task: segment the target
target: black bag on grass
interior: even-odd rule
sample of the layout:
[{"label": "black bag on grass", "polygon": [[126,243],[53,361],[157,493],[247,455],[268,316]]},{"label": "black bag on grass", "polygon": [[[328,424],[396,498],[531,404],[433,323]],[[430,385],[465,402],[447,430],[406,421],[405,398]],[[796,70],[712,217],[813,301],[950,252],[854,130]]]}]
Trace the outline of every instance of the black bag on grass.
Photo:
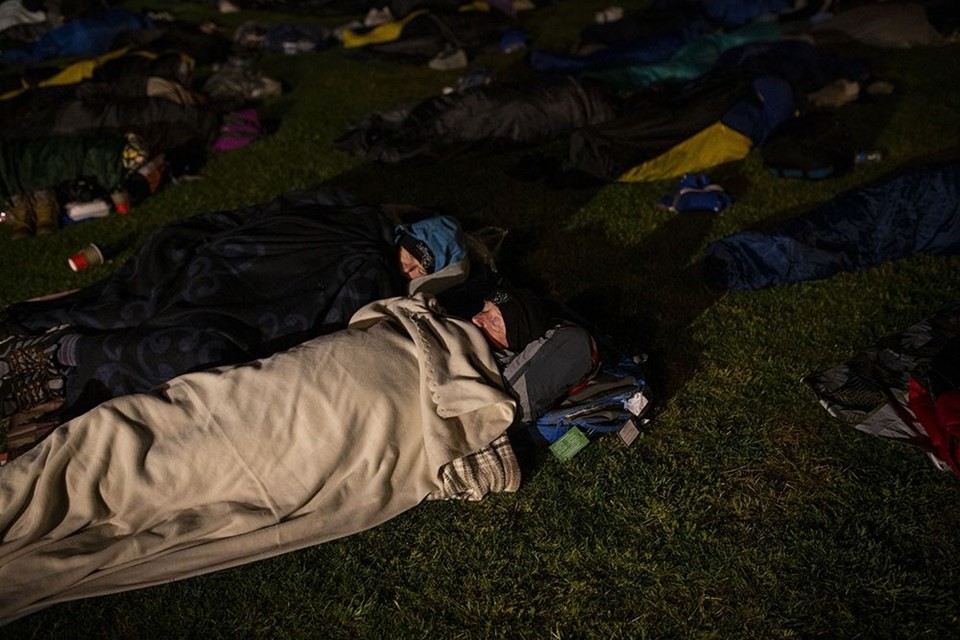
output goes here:
[{"label": "black bag on grass", "polygon": [[813,180],[842,175],[850,170],[854,164],[856,151],[852,136],[846,125],[833,115],[828,113],[814,112],[788,120],[774,130],[763,145],[761,152],[766,167],[775,175],[782,177],[808,179]]}]

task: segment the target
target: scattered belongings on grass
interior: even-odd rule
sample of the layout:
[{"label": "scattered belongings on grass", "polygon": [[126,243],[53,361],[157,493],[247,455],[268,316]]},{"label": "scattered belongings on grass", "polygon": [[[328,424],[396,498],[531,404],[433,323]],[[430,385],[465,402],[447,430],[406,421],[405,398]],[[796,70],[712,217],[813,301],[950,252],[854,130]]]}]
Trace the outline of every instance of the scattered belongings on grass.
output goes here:
[{"label": "scattered belongings on grass", "polygon": [[914,446],[923,451],[938,470],[960,475],[960,306],[951,306],[902,331],[884,337],[874,345],[861,351],[844,363],[805,376],[803,380],[812,389],[820,403],[831,415],[865,433]]}]

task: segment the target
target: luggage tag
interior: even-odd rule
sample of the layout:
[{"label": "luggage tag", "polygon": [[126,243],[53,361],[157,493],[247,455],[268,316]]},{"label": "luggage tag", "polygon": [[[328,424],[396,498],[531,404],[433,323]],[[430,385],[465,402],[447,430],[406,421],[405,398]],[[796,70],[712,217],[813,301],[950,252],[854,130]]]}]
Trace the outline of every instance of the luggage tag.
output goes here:
[{"label": "luggage tag", "polygon": [[636,440],[640,433],[638,426],[634,418],[629,418],[617,432],[617,435],[621,442],[625,446],[630,446]]},{"label": "luggage tag", "polygon": [[628,410],[632,415],[626,420],[621,428],[617,431],[617,435],[623,445],[630,447],[640,434],[640,429],[644,426],[649,423],[650,419],[641,417],[649,407],[649,400],[642,390],[637,392],[623,403],[624,408]]},{"label": "luggage tag", "polygon": [[628,419],[617,433],[617,435],[623,445],[629,447],[635,442],[641,433],[641,429],[650,423],[650,418],[640,418],[635,416]]},{"label": "luggage tag", "polygon": [[574,426],[569,429],[558,439],[548,447],[551,452],[559,461],[566,461],[570,459],[585,447],[590,441],[583,432],[578,428]]}]

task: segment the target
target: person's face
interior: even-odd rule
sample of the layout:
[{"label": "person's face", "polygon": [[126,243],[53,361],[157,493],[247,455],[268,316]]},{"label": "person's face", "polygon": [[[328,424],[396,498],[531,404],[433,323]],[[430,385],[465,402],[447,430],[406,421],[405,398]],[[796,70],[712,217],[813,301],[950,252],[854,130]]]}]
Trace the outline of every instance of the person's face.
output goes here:
[{"label": "person's face", "polygon": [[406,279],[411,281],[427,275],[426,271],[421,264],[411,253],[401,246],[399,249],[399,260],[402,273]]},{"label": "person's face", "polygon": [[471,319],[472,323],[482,331],[492,345],[500,349],[507,349],[507,341],[506,330],[502,314],[498,306],[489,301],[485,301],[483,309]]}]

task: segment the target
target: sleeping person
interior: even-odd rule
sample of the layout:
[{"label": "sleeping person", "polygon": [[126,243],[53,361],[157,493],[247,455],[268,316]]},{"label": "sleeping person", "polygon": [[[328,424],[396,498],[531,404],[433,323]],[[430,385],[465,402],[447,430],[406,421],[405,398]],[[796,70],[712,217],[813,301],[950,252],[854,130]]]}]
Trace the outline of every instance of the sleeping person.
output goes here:
[{"label": "sleeping person", "polygon": [[27,420],[59,404],[57,421],[69,420],[106,399],[147,389],[186,372],[261,358],[322,334],[342,329],[357,310],[372,301],[420,291],[436,292],[466,278],[469,269],[464,232],[452,217],[434,216],[409,224],[398,224],[383,207],[360,204],[344,192],[333,189],[284,195],[269,203],[238,210],[202,214],[167,225],[152,233],[115,274],[93,285],[52,300],[25,302],[8,307],[0,331],[9,333],[0,343],[0,419],[14,414]]},{"label": "sleeping person", "polygon": [[[534,382],[545,378],[502,375],[524,357],[527,369],[549,370],[567,371],[567,390],[592,369],[591,340],[583,329],[557,325],[537,300],[524,291],[500,289],[471,321],[445,314],[434,296],[424,293],[372,302],[356,313],[345,330],[323,335],[263,359],[179,376],[149,391],[111,399],[55,429],[45,440],[0,468],[0,625],[58,602],[133,589],[219,570],[342,537],[382,523],[425,500],[454,499],[480,500],[488,494],[518,490],[521,471],[507,428],[536,416],[523,414],[555,401]],[[556,348],[559,334],[587,349],[567,364],[569,351]]]},{"label": "sleeping person", "polygon": [[596,371],[599,364],[597,346],[591,334],[582,327],[550,314],[544,301],[528,290],[504,286],[500,286],[488,294],[481,309],[471,317],[471,322],[483,332],[492,347],[503,377],[504,387],[517,403],[518,424],[531,422],[579,386],[587,382]]},{"label": "sleeping person", "polygon": [[58,602],[143,587],[223,569],[338,538],[376,526],[429,498],[479,499],[490,493],[517,490],[520,471],[505,432],[515,419],[515,402],[503,389],[498,363],[484,333],[469,321],[442,314],[434,296],[420,293],[371,303],[356,313],[345,330],[323,335],[263,359],[181,375],[149,391],[114,398],[60,426],[37,445],[0,468],[0,625]]}]

